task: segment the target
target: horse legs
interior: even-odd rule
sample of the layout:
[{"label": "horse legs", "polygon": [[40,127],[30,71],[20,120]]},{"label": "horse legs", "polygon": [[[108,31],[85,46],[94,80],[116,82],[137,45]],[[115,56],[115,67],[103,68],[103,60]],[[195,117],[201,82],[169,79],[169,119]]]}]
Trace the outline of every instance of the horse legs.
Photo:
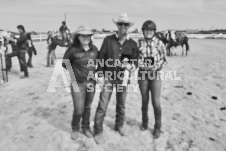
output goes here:
[{"label": "horse legs", "polygon": [[173,47],[175,46],[171,47],[171,55],[174,56],[172,55],[176,56],[175,47]]},{"label": "horse legs", "polygon": [[168,55],[171,56],[171,50],[170,49],[172,48],[168,48]]},{"label": "horse legs", "polygon": [[170,49],[168,48],[166,49],[167,53],[167,56],[170,56]]},{"label": "horse legs", "polygon": [[176,51],[176,47],[174,47],[174,55],[177,56]]},{"label": "horse legs", "polygon": [[174,47],[171,47],[171,56],[173,56],[174,51]]},{"label": "horse legs", "polygon": [[186,52],[186,56],[189,49],[188,38],[187,41],[185,42]]},{"label": "horse legs", "polygon": [[186,57],[187,55],[187,53],[189,49],[189,47],[188,43],[185,43],[186,53]]},{"label": "horse legs", "polygon": [[182,51],[182,57],[184,54],[184,49],[183,45],[181,45]]}]

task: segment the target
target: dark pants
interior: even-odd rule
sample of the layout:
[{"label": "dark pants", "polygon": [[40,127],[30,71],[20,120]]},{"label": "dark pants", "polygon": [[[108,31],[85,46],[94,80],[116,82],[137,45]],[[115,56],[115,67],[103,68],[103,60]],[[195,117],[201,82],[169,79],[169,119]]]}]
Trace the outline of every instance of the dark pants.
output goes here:
[{"label": "dark pants", "polygon": [[23,71],[25,76],[28,76],[28,70],[26,60],[26,52],[28,51],[24,50],[19,50],[18,54],[19,56],[19,60],[22,68],[22,72]]},{"label": "dark pants", "polygon": [[17,51],[13,51],[13,52],[6,55],[6,66],[7,70],[10,70],[12,66],[12,62],[11,58],[17,56],[20,66],[20,70],[22,71],[22,67],[19,59],[19,52]]},{"label": "dark pants", "polygon": [[152,80],[140,80],[138,81],[141,94],[142,98],[142,109],[141,107],[142,113],[142,122],[144,126],[147,126],[148,124],[148,120],[149,120],[148,116],[148,112],[149,96],[149,90],[151,93],[151,97],[152,105],[154,109],[154,111],[155,123],[154,128],[160,129],[161,127],[161,113],[160,98],[161,84],[161,80],[156,78]]},{"label": "dark pants", "polygon": [[[97,133],[102,133],[103,131],[103,124],[104,118],[106,114],[107,109],[112,93],[113,89],[113,85],[107,81],[105,81],[105,85],[102,92],[100,94],[100,98],[97,110],[96,111],[94,122],[94,131],[97,135]],[[116,90],[116,116],[115,125],[115,129],[117,129],[123,126],[124,122],[125,112],[125,104],[127,93],[126,89],[128,89],[124,86],[119,85],[121,84],[117,84],[123,89],[119,89],[123,91],[120,92]]]},{"label": "dark pants", "polygon": [[78,131],[80,128],[80,121],[82,117],[82,130],[89,129],[90,119],[91,105],[94,97],[95,91],[92,91],[88,86],[87,88],[87,84],[92,83],[93,85],[92,89],[93,88],[95,88],[94,83],[95,82],[84,82],[82,83],[78,83],[79,91],[80,92],[74,92],[74,90],[72,86],[71,89],[71,93],[73,101],[74,106],[74,110],[73,115],[71,126],[73,131]]},{"label": "dark pants", "polygon": [[50,63],[51,61],[51,65],[53,65],[56,58],[55,51],[55,47],[54,49],[48,48],[47,59],[47,66],[50,66]]},{"label": "dark pants", "polygon": [[27,64],[28,67],[33,67],[32,62],[32,58],[33,52],[32,47],[29,47],[28,50],[28,56],[29,56]]}]

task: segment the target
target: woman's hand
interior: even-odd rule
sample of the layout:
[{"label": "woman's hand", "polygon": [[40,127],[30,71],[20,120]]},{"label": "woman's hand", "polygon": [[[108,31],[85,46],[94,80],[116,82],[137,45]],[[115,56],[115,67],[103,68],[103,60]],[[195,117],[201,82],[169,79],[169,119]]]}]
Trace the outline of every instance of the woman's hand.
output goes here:
[{"label": "woman's hand", "polygon": [[97,77],[97,81],[96,79],[97,84],[101,85],[99,86],[104,86],[105,82],[105,81],[104,77]]},{"label": "woman's hand", "polygon": [[142,67],[143,70],[148,71],[157,71],[161,70],[161,65],[157,64],[154,65],[148,66],[146,66]]},{"label": "woman's hand", "polygon": [[161,70],[162,66],[158,63],[154,65],[152,71],[157,71]]},{"label": "woman's hand", "polygon": [[141,68],[144,70],[147,71],[152,71],[153,70],[155,66],[145,66]]},{"label": "woman's hand", "polygon": [[134,64],[126,63],[127,64],[122,64],[121,67],[122,69],[127,70],[130,72],[132,72],[136,70],[136,68]]}]

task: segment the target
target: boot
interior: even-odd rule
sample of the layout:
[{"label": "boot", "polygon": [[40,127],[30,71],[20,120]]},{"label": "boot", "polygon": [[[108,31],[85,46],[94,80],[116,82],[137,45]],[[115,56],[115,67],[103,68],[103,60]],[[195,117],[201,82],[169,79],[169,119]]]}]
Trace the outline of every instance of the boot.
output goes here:
[{"label": "boot", "polygon": [[20,79],[29,78],[29,76],[25,74],[25,75],[20,77]]},{"label": "boot", "polygon": [[160,128],[155,128],[153,134],[153,139],[158,139],[160,136],[161,132]]},{"label": "boot", "polygon": [[84,129],[83,132],[84,135],[89,138],[92,138],[93,136],[92,131],[91,133],[90,129]]},{"label": "boot", "polygon": [[71,139],[73,140],[77,140],[78,138],[78,131],[72,131],[71,134]]},{"label": "boot", "polygon": [[105,142],[104,137],[102,133],[99,133],[94,135],[94,139],[97,144],[103,144]]},{"label": "boot", "polygon": [[123,128],[122,126],[118,128],[115,128],[116,132],[117,130],[121,136],[127,136],[127,132],[126,132],[125,128]]},{"label": "boot", "polygon": [[143,123],[140,128],[142,132],[143,131],[144,131],[148,129],[148,124],[144,123]]}]

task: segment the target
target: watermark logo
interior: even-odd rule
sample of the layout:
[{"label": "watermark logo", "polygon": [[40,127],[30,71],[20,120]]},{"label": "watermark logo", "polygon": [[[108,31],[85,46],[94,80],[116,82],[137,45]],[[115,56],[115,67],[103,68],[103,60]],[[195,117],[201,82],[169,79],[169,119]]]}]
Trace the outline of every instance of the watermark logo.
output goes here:
[{"label": "watermark logo", "polygon": [[[176,71],[162,71],[142,70],[138,70],[139,66],[135,69],[135,67],[134,66],[134,70],[127,70],[126,66],[130,65],[127,63],[125,67],[124,70],[114,71],[94,71],[96,70],[98,64],[100,67],[113,67],[117,67],[121,68],[122,64],[119,60],[115,62],[114,62],[112,58],[105,61],[96,59],[96,63],[92,60],[88,61],[87,67],[92,67],[94,70],[89,71],[87,77],[87,81],[91,80],[99,82],[98,81],[98,77],[102,77],[105,82],[104,86],[98,83],[96,85],[95,82],[91,83],[87,82],[87,91],[92,92],[90,91],[102,92],[103,90],[108,91],[114,91],[113,88],[115,87],[117,92],[121,92],[122,90],[125,91],[123,87],[127,87],[128,82],[131,81],[130,88],[132,89],[127,89],[127,92],[131,91],[129,90],[133,90],[133,92],[137,92],[139,87],[138,82],[136,81],[143,80],[181,80],[178,76]],[[66,91],[70,93],[72,89],[75,92],[80,92],[78,83],[77,82],[76,77],[74,74],[74,72],[70,62],[68,59],[57,59],[47,91],[48,92],[56,92],[56,88],[63,87],[65,87]],[[111,81],[121,81],[121,83],[115,84],[111,84],[115,82],[108,82]],[[62,63],[67,70],[66,72],[62,66]],[[69,80],[67,77],[67,71],[69,72]],[[62,82],[57,81],[60,77],[62,80]],[[109,64],[109,62],[113,63],[114,64]],[[133,66],[135,65],[132,65],[129,67]],[[134,59],[133,62],[135,61]]]},{"label": "watermark logo", "polygon": [[[75,76],[71,65],[69,59],[57,59],[56,62],[50,82],[48,87],[47,92],[56,92],[56,87],[62,87],[61,83],[57,81],[58,77],[61,76],[63,82],[67,92],[70,92],[70,87],[68,87],[66,86],[72,85],[73,89],[75,92],[79,92],[79,89]],[[68,82],[68,81],[65,70],[63,69],[62,64],[63,62],[65,66],[69,72],[70,78],[70,82]]]}]

